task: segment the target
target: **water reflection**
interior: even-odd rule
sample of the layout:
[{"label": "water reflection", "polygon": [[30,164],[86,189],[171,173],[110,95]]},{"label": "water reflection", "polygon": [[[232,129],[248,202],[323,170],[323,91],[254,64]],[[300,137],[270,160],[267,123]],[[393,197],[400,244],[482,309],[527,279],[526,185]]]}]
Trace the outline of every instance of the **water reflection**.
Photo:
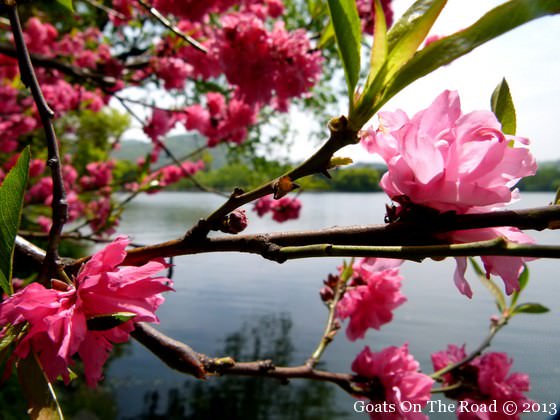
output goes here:
[{"label": "water reflection", "polygon": [[[336,410],[333,385],[319,382],[303,381],[295,381],[289,384],[283,384],[276,380],[268,378],[251,378],[230,376],[219,378],[212,378],[207,381],[188,380],[179,388],[172,388],[167,391],[151,390],[145,393],[142,412],[126,419],[182,419],[195,420],[220,419],[237,420],[286,419],[295,420],[334,419],[343,416]],[[292,320],[287,314],[273,315],[263,315],[252,323],[246,323],[241,329],[225,337],[223,349],[215,354],[231,356],[235,359],[244,361],[270,359],[278,365],[294,364],[293,356],[294,348],[291,337]]]}]

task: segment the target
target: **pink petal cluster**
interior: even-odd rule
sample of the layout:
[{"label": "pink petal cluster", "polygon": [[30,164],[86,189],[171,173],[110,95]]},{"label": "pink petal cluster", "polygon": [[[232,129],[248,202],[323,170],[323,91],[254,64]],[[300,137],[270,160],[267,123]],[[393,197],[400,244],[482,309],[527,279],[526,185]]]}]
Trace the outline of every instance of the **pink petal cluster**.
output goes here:
[{"label": "pink petal cluster", "polygon": [[237,87],[236,94],[242,100],[252,105],[262,105],[270,103],[274,94],[276,105],[279,109],[286,110],[288,99],[306,94],[316,82],[321,71],[322,57],[318,51],[313,51],[303,29],[287,33],[281,21],[276,24],[272,32],[267,30],[263,21],[252,13],[232,13],[222,17],[222,30],[216,34],[213,53],[218,56],[223,71],[230,83]]},{"label": "pink petal cluster", "polygon": [[152,140],[152,141],[156,142],[166,135],[175,125],[177,123],[177,119],[175,113],[164,110],[159,108],[155,108],[152,113],[151,119],[149,121],[146,125],[145,124],[143,130]]},{"label": "pink petal cluster", "polygon": [[112,170],[114,167],[114,161],[109,161],[105,162],[99,161],[101,162],[92,162],[86,165],[86,169],[89,175],[85,175],[80,178],[80,184],[84,190],[100,189],[109,185],[112,181]]},{"label": "pink petal cluster", "polygon": [[174,57],[164,57],[162,58],[154,58],[154,70],[156,75],[164,81],[164,88],[168,90],[175,89],[183,89],[185,85],[185,82],[190,72],[190,68],[184,60]]},{"label": "pink petal cluster", "polygon": [[234,98],[227,103],[225,97],[219,93],[211,92],[207,94],[207,101],[206,108],[198,104],[190,106],[185,109],[186,128],[190,130],[197,130],[208,138],[208,146],[213,147],[222,142],[230,142],[238,144],[242,143],[247,137],[248,128],[256,123],[256,110],[244,102]]},{"label": "pink petal cluster", "polygon": [[[378,129],[365,132],[362,137],[362,144],[371,152],[377,153],[387,162],[388,170],[382,178],[380,185],[401,210],[407,210],[415,206],[423,206],[443,212],[451,211],[461,214],[489,211],[506,205],[518,199],[518,190],[511,190],[522,177],[533,175],[536,171],[535,159],[524,145],[528,140],[502,134],[500,123],[491,111],[478,111],[462,114],[458,92],[443,91],[429,107],[410,118],[402,111],[380,113],[380,124]],[[518,275],[523,260],[513,258],[488,260],[484,257],[485,267],[494,267],[486,273],[499,273],[505,282],[508,293],[516,289],[516,280],[501,275],[513,269],[505,264],[514,265]],[[506,231],[493,229],[483,229],[476,231],[450,234],[452,241],[463,242],[467,236],[490,239]],[[462,275],[464,262],[459,261],[461,266],[455,276],[462,292],[469,296],[471,292]],[[516,230],[510,228],[505,236],[515,236],[518,240],[526,243],[529,239]]]},{"label": "pink petal cluster", "polygon": [[365,334],[370,327],[379,330],[382,325],[391,322],[393,318],[393,311],[408,299],[400,292],[402,277],[399,272],[399,267],[404,261],[400,260],[377,258],[363,258],[354,263],[352,277],[342,299],[337,303],[336,314],[341,319],[351,318],[346,333],[349,340],[354,341],[360,338],[364,338]]},{"label": "pink petal cluster", "polygon": [[[356,4],[361,22],[363,32],[373,35],[374,30],[375,12],[374,4],[374,0],[357,0]],[[387,27],[391,26],[393,22],[392,0],[381,0],[381,4],[385,17]]]},{"label": "pink petal cluster", "polygon": [[[29,323],[27,333],[17,344],[15,355],[20,358],[27,358],[32,350],[38,357],[49,380],[54,381],[60,376],[67,384],[70,380],[68,369],[74,355],[78,354],[83,362],[87,384],[94,387],[102,377],[102,368],[114,344],[127,341],[130,333],[134,328],[133,321],[158,322],[155,312],[164,299],[160,293],[171,290],[171,280],[164,277],[152,277],[167,266],[161,261],[151,261],[140,267],[119,267],[126,255],[125,249],[130,240],[121,236],[86,262],[78,274],[73,285],[69,285],[66,290],[47,289],[38,283],[33,283],[16,293],[0,304],[0,325]],[[133,319],[106,330],[88,330],[87,321],[92,318],[126,311],[136,315]]]},{"label": "pink petal cluster", "polygon": [[371,401],[376,402],[386,402],[394,405],[397,410],[393,413],[371,414],[371,418],[400,419],[423,419],[428,418],[420,413],[403,410],[401,403],[405,402],[425,406],[431,397],[431,390],[434,380],[428,376],[419,372],[420,365],[408,351],[408,345],[404,343],[402,347],[391,346],[379,352],[372,352],[367,345],[358,355],[352,365],[352,369],[359,377],[358,385],[371,392]]},{"label": "pink petal cluster", "polygon": [[208,0],[204,1],[194,0],[155,0],[154,7],[164,14],[172,14],[180,18],[195,21],[200,21],[208,14],[212,12],[216,13],[226,10],[237,2],[234,0]]},{"label": "pink petal cluster", "polygon": [[255,202],[253,209],[258,215],[260,217],[269,212],[272,212],[272,219],[280,223],[290,220],[299,218],[301,207],[301,202],[298,198],[283,197],[277,200],[273,200],[272,196],[268,195],[261,198]]},{"label": "pink petal cluster", "polygon": [[[154,172],[145,180],[144,184],[148,184],[157,179],[157,187],[162,188],[177,182],[182,179],[191,175],[193,175],[200,170],[204,168],[204,163],[201,159],[195,162],[189,161],[183,162],[180,167],[176,165],[168,165]],[[153,189],[149,192],[155,192],[160,189]]]},{"label": "pink petal cluster", "polygon": [[[467,364],[444,376],[444,385],[449,386],[461,382],[462,386],[447,396],[466,402],[468,406],[475,404],[488,407],[495,402],[497,412],[493,412],[481,413],[474,413],[464,410],[458,412],[458,419],[474,419],[495,420],[518,419],[524,406],[532,402],[525,394],[530,390],[530,380],[528,375],[520,373],[509,373],[513,362],[505,353],[490,352],[476,358]],[[436,371],[446,367],[447,365],[459,362],[467,357],[465,346],[459,347],[450,344],[446,350],[432,354],[432,363]],[[504,413],[503,406],[506,401],[511,401],[517,404],[518,410],[514,413]]]}]

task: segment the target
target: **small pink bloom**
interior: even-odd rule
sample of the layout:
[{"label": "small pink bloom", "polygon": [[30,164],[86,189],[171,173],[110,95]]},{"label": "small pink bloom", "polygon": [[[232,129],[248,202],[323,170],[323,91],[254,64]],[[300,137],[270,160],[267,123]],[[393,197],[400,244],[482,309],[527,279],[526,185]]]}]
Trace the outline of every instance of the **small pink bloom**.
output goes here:
[{"label": "small pink bloom", "polygon": [[248,219],[245,210],[238,209],[229,214],[225,219],[222,226],[220,230],[226,233],[236,234],[241,232],[247,228],[248,224]]},{"label": "small pink bloom", "polygon": [[271,196],[267,195],[257,200],[254,204],[253,211],[257,212],[258,216],[261,217],[270,211],[273,200]]},{"label": "small pink bloom", "polygon": [[299,218],[299,214],[301,209],[301,202],[298,198],[283,197],[277,200],[276,200],[271,203],[270,208],[272,215],[272,219],[280,223],[284,222],[288,220],[295,219]]},{"label": "small pink bloom", "polygon": [[151,118],[147,125],[144,126],[144,131],[155,143],[163,137],[174,127],[177,122],[176,116],[171,112],[157,108],[153,110]]},{"label": "small pink bloom", "polygon": [[[374,4],[374,0],[357,0],[356,4],[362,25],[363,32],[373,35],[374,29],[375,11]],[[392,0],[381,0],[381,4],[385,17],[387,27],[391,26],[393,22],[393,12],[391,4]]]},{"label": "small pink bloom", "polygon": [[[512,418],[519,419],[523,406],[532,403],[524,394],[530,390],[530,381],[528,375],[519,373],[509,373],[513,362],[505,353],[489,352],[477,358],[444,376],[444,385],[449,386],[458,383],[463,384],[459,388],[449,392],[449,397],[466,402],[467,407],[473,404],[486,407],[486,413],[473,413],[467,409],[458,411],[458,419],[504,420]],[[450,344],[447,350],[432,354],[432,363],[436,371],[463,360],[467,356],[464,346],[460,348]],[[516,402],[518,408],[517,412],[505,414],[503,408],[506,401]],[[494,413],[487,409],[495,402],[498,412]]]},{"label": "small pink bloom", "polygon": [[370,392],[372,402],[377,403],[386,402],[395,405],[396,413],[371,414],[371,418],[400,419],[428,419],[420,413],[403,411],[401,403],[405,401],[414,404],[426,405],[431,397],[431,389],[434,382],[430,377],[419,372],[420,365],[409,353],[407,343],[400,347],[391,346],[377,353],[372,352],[367,345],[353,362],[352,369],[358,376],[357,385]]},{"label": "small pink bloom", "polygon": [[130,241],[122,235],[104,249],[94,255],[80,270],[73,285],[68,285],[67,290],[48,289],[37,283],[33,283],[14,294],[0,304],[0,325],[29,323],[28,331],[16,346],[15,353],[17,357],[26,358],[32,350],[36,353],[46,374],[52,382],[60,375],[67,384],[69,380],[68,366],[72,364],[72,356],[78,353],[84,364],[86,380],[89,386],[95,386],[102,377],[102,367],[108,357],[114,343],[127,341],[130,333],[134,328],[132,320],[103,331],[93,331],[88,329],[87,320],[93,317],[124,312],[135,314],[134,322],[158,322],[155,311],[163,301],[162,292],[171,290],[171,279],[153,276],[167,266],[162,261],[151,261],[140,267],[119,267],[126,255],[125,249]]},{"label": "small pink bloom", "polygon": [[359,338],[364,338],[365,334],[370,327],[379,330],[382,325],[391,322],[393,318],[393,311],[408,299],[400,292],[402,277],[399,273],[399,267],[402,263],[402,260],[375,258],[365,258],[357,261],[353,267],[353,276],[348,289],[338,304],[336,312],[338,317],[342,319],[351,318],[346,333],[348,338],[353,341]]}]

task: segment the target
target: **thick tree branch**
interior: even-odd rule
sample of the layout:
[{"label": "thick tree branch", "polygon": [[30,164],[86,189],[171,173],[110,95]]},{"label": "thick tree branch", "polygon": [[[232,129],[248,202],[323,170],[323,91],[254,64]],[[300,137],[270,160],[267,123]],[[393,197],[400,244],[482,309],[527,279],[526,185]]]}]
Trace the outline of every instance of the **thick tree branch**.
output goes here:
[{"label": "thick tree branch", "polygon": [[[213,238],[200,238],[190,237],[139,248],[129,251],[124,264],[139,265],[155,258],[211,252],[239,252],[259,254],[265,258],[281,262],[287,259],[281,252],[282,247],[297,247],[322,244],[337,245],[401,247],[406,246],[424,246],[442,245],[442,241],[434,235],[459,230],[504,226],[535,230],[554,229],[560,228],[560,205],[522,210],[508,210],[477,214],[458,215],[442,214],[432,217],[428,224],[425,220],[398,222],[380,225],[364,225],[330,228],[321,230],[247,235],[226,236]],[[532,253],[532,249],[520,250],[499,251],[510,255],[518,255],[525,252]],[[551,257],[558,257],[554,249],[543,248],[543,252],[552,253]],[[72,269],[78,268],[85,258],[74,263]],[[388,250],[396,256],[400,251]]]},{"label": "thick tree branch", "polygon": [[59,270],[59,260],[58,247],[62,230],[68,218],[68,207],[61,169],[60,155],[58,148],[58,143],[52,122],[54,113],[46,102],[35,74],[29,53],[26,46],[16,4],[7,7],[17,53],[22,82],[30,89],[42,122],[47,142],[48,155],[47,164],[51,169],[51,174],[53,182],[52,221],[47,248],[40,275],[40,281],[45,282],[50,278],[56,277]]}]

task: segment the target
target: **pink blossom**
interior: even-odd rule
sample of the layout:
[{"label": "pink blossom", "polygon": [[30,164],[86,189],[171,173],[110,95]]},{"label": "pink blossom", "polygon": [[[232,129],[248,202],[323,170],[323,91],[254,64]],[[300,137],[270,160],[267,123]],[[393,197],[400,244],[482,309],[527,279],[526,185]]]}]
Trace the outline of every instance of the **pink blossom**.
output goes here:
[{"label": "pink blossom", "polygon": [[152,113],[152,116],[148,124],[144,126],[144,131],[155,143],[159,140],[169,132],[175,125],[177,121],[176,117],[173,113],[159,108],[155,108]]},{"label": "pink blossom", "polygon": [[58,36],[58,33],[55,27],[48,23],[42,23],[37,17],[32,17],[27,21],[24,35],[27,47],[32,52],[44,55],[52,55],[52,49]]},{"label": "pink blossom", "polygon": [[29,177],[32,178],[36,177],[42,174],[44,171],[46,167],[44,160],[40,159],[33,159],[30,161],[29,172]]},{"label": "pink blossom", "polygon": [[[519,276],[523,270],[524,264],[533,259],[525,257],[489,256],[481,256],[488,278],[491,274],[500,276],[504,282],[505,290],[508,295],[519,289]],[[445,236],[449,238],[453,243],[464,243],[482,241],[503,237],[512,242],[517,243],[534,243],[533,239],[516,228],[510,227],[499,227],[495,228],[489,228],[457,231],[451,232]],[[465,277],[467,262],[466,257],[456,257],[457,265],[454,277],[455,284],[461,293],[471,298],[472,296],[472,291]]]},{"label": "pink blossom", "polygon": [[367,345],[353,362],[352,369],[358,376],[357,385],[366,390],[373,403],[386,402],[395,405],[396,413],[372,413],[370,418],[399,419],[423,419],[428,418],[420,413],[408,412],[403,411],[401,403],[405,401],[414,404],[426,405],[431,396],[431,389],[434,382],[430,377],[419,372],[420,365],[407,350],[409,345],[405,344],[401,347],[390,346],[377,353],[372,352]]},{"label": "pink blossom", "polygon": [[[462,115],[459,98],[456,92],[444,91],[427,109],[419,112],[411,119],[402,111],[380,113],[380,125],[377,131],[370,130],[362,136],[362,142],[369,151],[380,154],[389,167],[379,184],[398,206],[399,211],[408,210],[416,206],[423,206],[443,212],[451,211],[461,214],[489,211],[506,205],[518,199],[518,191],[511,188],[522,178],[534,174],[536,170],[535,159],[523,145],[528,143],[526,139],[502,134],[500,124],[492,112],[480,111]],[[509,257],[483,257],[487,273],[499,274],[505,282],[507,294],[517,289],[517,279],[525,259]],[[530,238],[511,228],[492,228],[473,231],[455,232],[447,236],[448,241],[461,243],[505,236],[515,242],[531,242]],[[454,281],[461,292],[471,298],[472,292],[464,277],[466,259],[457,258],[458,266]]]},{"label": "pink blossom", "polygon": [[253,211],[257,212],[258,216],[261,217],[265,214],[269,212],[271,210],[271,206],[273,201],[272,196],[268,195],[257,200],[254,204]]},{"label": "pink blossom", "polygon": [[388,165],[388,171],[382,178],[380,185],[392,200],[404,206],[410,203],[429,207],[443,212],[454,211],[460,214],[470,212],[488,210],[494,207],[509,204],[517,198],[517,190],[510,190],[521,178],[534,174],[536,170],[535,160],[526,147],[517,147],[527,140],[502,134],[500,124],[493,113],[488,111],[477,111],[462,115],[458,92],[444,91],[427,109],[419,112],[411,119],[402,111],[380,113],[380,125],[377,131],[370,130],[363,135],[362,142],[369,152],[378,153]]},{"label": "pink blossom", "polygon": [[[490,412],[482,413],[473,413],[459,409],[458,414],[459,419],[503,420],[512,418],[519,419],[523,406],[532,402],[523,394],[530,390],[530,380],[528,375],[520,373],[509,373],[513,362],[505,353],[489,352],[448,373],[443,377],[445,387],[461,383],[460,387],[448,393],[448,397],[466,402],[467,407],[473,404],[489,407],[495,401],[498,412],[494,413]],[[432,355],[434,370],[438,371],[449,365],[462,361],[467,356],[464,345],[460,348],[454,345],[449,345],[446,351],[437,352]],[[517,404],[518,409],[516,413],[504,414],[503,409],[505,401],[511,401]]]},{"label": "pink blossom", "polygon": [[237,209],[228,215],[224,220],[220,230],[226,233],[236,234],[241,232],[247,228],[248,224],[248,219],[245,210]]},{"label": "pink blossom", "polygon": [[151,261],[140,267],[119,266],[127,255],[125,249],[130,241],[121,235],[112,243],[96,254],[82,267],[73,284],[67,286],[66,290],[47,289],[38,283],[33,283],[16,293],[0,304],[0,325],[29,323],[27,334],[16,344],[15,355],[20,358],[26,358],[32,350],[36,353],[48,378],[54,382],[60,375],[67,384],[69,379],[68,367],[73,363],[72,356],[78,353],[83,362],[87,384],[94,387],[102,377],[102,367],[108,357],[114,343],[127,342],[130,332],[135,328],[132,319],[115,327],[101,331],[88,329],[87,321],[92,318],[123,312],[135,314],[134,322],[158,322],[155,311],[163,301],[162,292],[171,290],[171,280],[164,277],[152,277],[167,266],[162,261]]},{"label": "pink blossom", "polygon": [[274,94],[277,107],[282,110],[286,109],[288,99],[301,96],[308,92],[318,79],[321,69],[322,58],[318,51],[313,52],[304,31],[287,32],[281,22],[277,22],[272,32],[267,31],[263,21],[251,13],[231,13],[222,17],[222,30],[216,34],[212,53],[218,56],[223,71],[229,82],[237,87],[236,94],[238,98],[251,105],[262,105],[270,103]]},{"label": "pink blossom", "polygon": [[[357,0],[356,4],[362,25],[362,30],[366,33],[373,35],[374,29],[375,10],[374,5],[374,0]],[[381,0],[381,4],[385,17],[387,27],[391,26],[393,22],[393,12],[391,4],[392,0]]]},{"label": "pink blossom", "polygon": [[164,86],[167,90],[184,88],[186,79],[189,73],[189,65],[181,59],[174,57],[166,57],[162,58],[154,58],[155,64],[154,66],[156,75],[164,81]]},{"label": "pink blossom", "polygon": [[227,9],[237,1],[231,0],[208,0],[204,1],[194,0],[155,0],[154,7],[163,13],[172,14],[180,18],[187,19],[193,21],[201,21],[208,13],[215,12],[221,12]]},{"label": "pink blossom", "polygon": [[353,266],[353,276],[348,289],[338,304],[336,311],[338,317],[342,319],[351,318],[346,333],[348,338],[353,341],[359,338],[364,338],[365,334],[370,327],[379,330],[382,325],[391,322],[393,318],[393,311],[408,299],[400,292],[402,277],[399,273],[399,267],[403,261],[399,260],[376,258],[365,258],[357,261]]},{"label": "pink blossom", "polygon": [[284,222],[288,220],[295,219],[299,218],[299,214],[301,209],[301,202],[298,198],[283,197],[278,200],[273,201],[270,206],[270,209],[272,213],[272,219],[280,223]]},{"label": "pink blossom", "polygon": [[243,102],[235,98],[226,103],[226,99],[223,95],[213,92],[207,93],[207,110],[198,104],[190,106],[185,109],[185,114],[186,120],[185,124],[186,128],[190,130],[195,129],[207,137],[209,146],[213,147],[222,142],[227,141],[239,144],[245,140],[248,132],[248,127],[256,123],[256,109]]},{"label": "pink blossom", "polygon": [[109,185],[112,181],[112,170],[114,166],[114,161],[109,161],[105,162],[92,162],[86,165],[86,169],[90,175],[85,175],[80,178],[80,184],[85,190],[98,189],[102,188]]},{"label": "pink blossom", "polygon": [[110,197],[105,196],[93,201],[89,202],[85,211],[88,216],[88,221],[92,231],[98,234],[103,233],[109,235],[115,232],[114,226],[118,225],[119,218],[112,217],[113,207]]}]

